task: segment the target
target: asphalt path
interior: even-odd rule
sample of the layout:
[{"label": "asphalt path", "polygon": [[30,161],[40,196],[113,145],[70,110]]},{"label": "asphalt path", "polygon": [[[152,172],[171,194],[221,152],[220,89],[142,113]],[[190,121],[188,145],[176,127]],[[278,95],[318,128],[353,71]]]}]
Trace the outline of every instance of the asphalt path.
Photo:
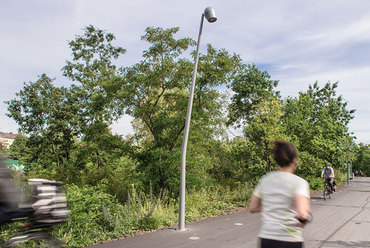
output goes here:
[{"label": "asphalt path", "polygon": [[[370,247],[370,178],[356,178],[351,181],[351,185],[339,187],[331,199],[324,200],[321,192],[316,192],[311,195],[311,209],[314,217],[313,221],[306,226],[304,232],[305,244],[305,248],[325,248]],[[174,229],[165,229],[123,239],[92,246],[94,248],[191,248],[195,247],[208,248],[252,248],[257,247],[257,236],[260,225],[260,214],[252,214],[247,211],[242,211],[233,214],[216,217],[194,223],[186,224],[187,231],[177,231]]]}]

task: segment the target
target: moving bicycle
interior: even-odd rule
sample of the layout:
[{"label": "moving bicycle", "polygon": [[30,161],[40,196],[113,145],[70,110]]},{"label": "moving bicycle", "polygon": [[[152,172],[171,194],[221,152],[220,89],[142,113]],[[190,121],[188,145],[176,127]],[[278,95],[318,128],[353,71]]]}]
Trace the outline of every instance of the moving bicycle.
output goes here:
[{"label": "moving bicycle", "polygon": [[321,178],[324,178],[324,193],[323,191],[324,198],[325,200],[328,196],[330,199],[330,194],[331,194],[335,191],[334,186],[334,178],[335,176],[333,168],[332,167],[331,168],[329,163],[325,163],[325,166],[321,173]]},{"label": "moving bicycle", "polygon": [[0,248],[7,247],[12,247],[18,244],[24,243],[30,240],[45,240],[48,246],[57,248],[62,247],[61,243],[55,238],[51,234],[52,227],[59,224],[64,223],[69,212],[67,209],[66,198],[60,182],[43,179],[28,179],[27,182],[30,187],[30,201],[22,203],[20,200],[20,194],[13,183],[3,158],[0,154],[0,225],[22,220],[23,224],[19,226],[16,234],[11,238],[0,244]]}]

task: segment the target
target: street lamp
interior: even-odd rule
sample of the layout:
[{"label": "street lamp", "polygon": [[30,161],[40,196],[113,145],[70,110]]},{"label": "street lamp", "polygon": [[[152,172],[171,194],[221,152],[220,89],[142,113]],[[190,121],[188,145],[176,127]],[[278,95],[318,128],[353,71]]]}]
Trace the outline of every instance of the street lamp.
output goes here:
[{"label": "street lamp", "polygon": [[201,20],[199,32],[196,52],[193,72],[192,81],[187,111],[184,132],[182,147],[181,156],[181,166],[180,187],[180,191],[179,214],[179,224],[177,230],[182,231],[186,230],[185,227],[185,198],[186,164],[186,154],[188,138],[190,123],[192,108],[196,78],[198,62],[199,50],[201,36],[202,32],[204,16],[208,22],[212,23],[217,20],[216,16],[215,11],[212,7],[207,7],[201,17]]}]

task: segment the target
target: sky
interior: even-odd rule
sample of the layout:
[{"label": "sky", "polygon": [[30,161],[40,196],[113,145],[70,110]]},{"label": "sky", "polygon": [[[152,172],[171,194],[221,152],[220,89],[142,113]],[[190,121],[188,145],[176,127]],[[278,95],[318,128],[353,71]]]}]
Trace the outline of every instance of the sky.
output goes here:
[{"label": "sky", "polygon": [[[215,9],[218,19],[215,23],[204,22],[200,52],[205,52],[208,43],[219,49],[224,48],[231,53],[239,54],[245,63],[255,63],[260,70],[266,70],[274,80],[279,80],[278,89],[283,97],[296,97],[300,91],[306,91],[309,85],[317,81],[321,87],[329,81],[340,83],[337,91],[348,103],[348,109],[356,109],[355,117],[348,126],[357,138],[357,142],[370,143],[370,0],[322,0],[318,1],[306,0],[281,0],[277,1],[265,0],[119,0],[0,0],[0,132],[17,132],[18,126],[12,119],[6,117],[7,105],[3,102],[15,98],[15,93],[21,91],[24,82],[36,81],[43,72],[55,79],[54,83],[58,86],[67,86],[71,83],[63,77],[61,70],[67,60],[71,60],[68,42],[74,39],[76,35],[82,35],[84,27],[90,25],[114,34],[116,38],[114,44],[128,50],[117,62],[120,66],[128,66],[141,61],[142,53],[149,45],[139,39],[145,32],[145,28],[150,26],[166,28],[179,27],[178,38],[187,37],[197,40],[201,16],[205,8],[210,6]],[[124,135],[131,133],[130,117],[125,116],[112,125],[112,132]]]}]

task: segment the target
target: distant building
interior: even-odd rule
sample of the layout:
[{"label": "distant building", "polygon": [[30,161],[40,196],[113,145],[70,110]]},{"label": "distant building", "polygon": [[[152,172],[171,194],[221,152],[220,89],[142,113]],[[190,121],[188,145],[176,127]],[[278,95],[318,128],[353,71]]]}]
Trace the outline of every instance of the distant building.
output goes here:
[{"label": "distant building", "polygon": [[15,138],[18,135],[11,132],[9,133],[0,132],[0,143],[1,145],[7,147],[8,149],[13,142],[14,142]]}]

